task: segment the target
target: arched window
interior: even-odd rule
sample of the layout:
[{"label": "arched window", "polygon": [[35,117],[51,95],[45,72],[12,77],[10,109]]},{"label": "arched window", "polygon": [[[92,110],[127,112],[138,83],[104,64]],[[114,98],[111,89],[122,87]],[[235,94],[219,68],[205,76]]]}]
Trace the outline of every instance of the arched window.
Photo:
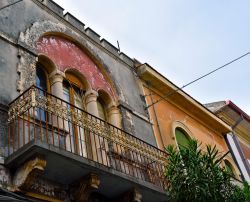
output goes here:
[{"label": "arched window", "polygon": [[[40,89],[42,89],[39,92],[41,96],[44,96],[46,93],[48,89],[48,85],[47,72],[46,73],[45,69],[42,64],[38,63],[36,69],[36,86]],[[46,113],[43,109],[39,108],[37,109],[36,110],[36,119],[38,119],[42,121],[45,121],[46,119]]]},{"label": "arched window", "polygon": [[45,71],[42,65],[40,64],[38,64],[36,70],[36,86],[45,91],[47,91],[48,87],[47,89],[47,76]]},{"label": "arched window", "polygon": [[[83,112],[81,111],[85,109],[85,108],[83,100],[84,99],[84,95],[86,91],[85,86],[84,86],[79,78],[73,74],[69,73],[66,73],[66,78],[63,82],[63,98],[64,100],[73,105],[65,104],[68,110],[73,114],[78,114],[79,118],[81,116]],[[67,131],[69,135],[67,137],[67,144],[71,144],[67,147],[69,148],[74,152],[79,154],[83,156],[86,156],[86,141],[85,132],[83,128],[78,125],[73,123],[73,122],[64,120],[64,125],[66,131]],[[73,116],[68,118],[73,119]],[[77,107],[72,107],[72,105],[76,106]]]},{"label": "arched window", "polygon": [[105,105],[101,98],[98,98],[97,101],[97,105],[99,118],[103,119],[101,120],[107,121],[107,115],[105,109]]},{"label": "arched window", "polygon": [[182,129],[180,128],[176,128],[175,131],[176,140],[179,147],[187,147],[189,143],[189,139],[190,139],[186,132]]},{"label": "arched window", "polygon": [[227,160],[223,161],[225,162],[225,168],[228,173],[234,177],[236,177],[236,175],[233,168],[232,164]]}]

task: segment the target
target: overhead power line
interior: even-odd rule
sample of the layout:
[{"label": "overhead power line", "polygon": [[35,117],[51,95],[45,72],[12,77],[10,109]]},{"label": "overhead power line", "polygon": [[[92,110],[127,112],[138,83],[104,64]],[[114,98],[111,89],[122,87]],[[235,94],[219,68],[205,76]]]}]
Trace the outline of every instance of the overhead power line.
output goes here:
[{"label": "overhead power line", "polygon": [[18,3],[24,0],[19,0],[17,1],[2,7],[1,9],[0,7],[0,11],[6,8]]},{"label": "overhead power line", "polygon": [[211,71],[206,74],[205,74],[190,82],[186,84],[181,87],[176,87],[178,88],[169,92],[165,95],[159,99],[152,103],[146,107],[145,108],[147,109],[159,102],[168,97],[174,94],[180,90],[181,90],[190,85],[200,80],[221,69],[237,61],[250,54],[250,52],[248,52],[244,54],[235,59],[234,59],[227,63]]}]

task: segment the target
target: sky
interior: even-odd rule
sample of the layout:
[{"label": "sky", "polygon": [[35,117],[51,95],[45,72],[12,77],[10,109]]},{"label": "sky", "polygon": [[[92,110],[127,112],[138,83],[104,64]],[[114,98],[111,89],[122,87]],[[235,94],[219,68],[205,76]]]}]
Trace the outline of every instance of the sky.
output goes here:
[{"label": "sky", "polygon": [[[205,74],[250,51],[250,0],[244,0],[142,0],[108,0],[104,1],[98,0],[53,0],[84,23],[86,28],[91,28],[108,41],[117,46],[117,39],[119,42],[121,51],[129,56],[138,60],[143,63],[147,63],[175,84],[180,87]],[[250,115],[250,92],[248,89],[250,86],[250,54],[242,59],[191,85],[183,90],[201,103],[206,103],[230,99],[232,101],[245,112]]]}]

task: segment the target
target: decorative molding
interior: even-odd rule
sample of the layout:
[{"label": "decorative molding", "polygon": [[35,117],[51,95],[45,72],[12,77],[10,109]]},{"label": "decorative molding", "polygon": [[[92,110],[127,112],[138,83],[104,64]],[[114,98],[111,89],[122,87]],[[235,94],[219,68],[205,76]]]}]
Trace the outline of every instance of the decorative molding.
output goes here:
[{"label": "decorative molding", "polygon": [[[66,26],[63,25],[59,23],[55,23],[50,21],[37,21],[29,28],[24,32],[21,32],[18,40],[18,44],[22,44],[26,47],[34,52],[37,52],[36,47],[36,43],[40,37],[44,35],[46,33],[54,33],[52,32],[65,33],[66,31]],[[73,33],[76,34],[78,33]]]},{"label": "decorative molding", "polygon": [[90,174],[82,179],[79,183],[74,183],[76,184],[71,187],[76,187],[74,193],[74,197],[76,200],[77,201],[84,202],[88,202],[90,196],[93,191],[98,189],[100,184],[100,180],[98,175],[91,173]]},{"label": "decorative molding", "polygon": [[172,123],[172,127],[171,134],[172,139],[176,139],[175,134],[175,132],[176,128],[180,128],[184,130],[190,138],[193,138],[193,134],[192,133],[189,129],[183,122],[179,121],[175,121]]},{"label": "decorative molding", "polygon": [[37,180],[36,177],[43,172],[46,166],[46,161],[43,159],[39,157],[36,157],[32,160],[27,161],[24,165],[18,168],[13,178],[13,182],[14,188],[15,186],[17,190],[25,189],[29,189],[31,186],[33,182]]},{"label": "decorative molding", "polygon": [[17,72],[19,76],[19,78],[17,81],[17,91],[19,91],[21,93],[26,89],[35,84],[36,68],[36,58],[34,55],[30,54],[22,49],[19,48],[18,50],[19,62],[17,66]]},{"label": "decorative molding", "polygon": [[[37,194],[37,198],[45,199],[47,201],[46,199],[53,198],[52,201],[60,201],[58,200],[64,201],[67,197],[68,196],[67,191],[63,186],[62,184],[55,183],[43,178],[44,177],[40,176],[31,182],[29,187],[27,187],[25,191],[27,191],[30,193]],[[31,195],[31,196],[33,195],[29,194],[27,195]]]},{"label": "decorative molding", "polygon": [[[28,95],[22,97],[10,105],[9,114],[9,122],[15,119],[15,118],[29,109],[33,107],[43,109],[48,112],[63,119],[64,120],[69,121],[98,135],[108,140],[116,143],[132,150],[152,160],[161,164],[165,165],[166,161],[166,154],[154,148],[149,145],[148,146],[139,142],[132,136],[121,131],[113,130],[105,124],[102,124],[99,119],[93,119],[89,117],[90,115],[82,111],[78,111],[72,110],[66,106],[64,106],[51,97],[47,97],[40,94],[39,90],[33,87],[25,93]],[[31,95],[35,94],[35,96]]]}]

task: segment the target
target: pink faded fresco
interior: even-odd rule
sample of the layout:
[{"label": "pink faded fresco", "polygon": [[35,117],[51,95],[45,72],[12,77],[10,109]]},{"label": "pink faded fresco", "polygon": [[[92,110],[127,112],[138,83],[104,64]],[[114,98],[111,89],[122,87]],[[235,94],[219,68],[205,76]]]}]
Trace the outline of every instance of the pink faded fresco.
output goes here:
[{"label": "pink faded fresco", "polygon": [[38,40],[37,45],[38,54],[43,54],[50,58],[60,70],[64,72],[67,69],[75,69],[82,73],[88,81],[92,88],[97,91],[101,89],[105,91],[113,98],[114,94],[110,84],[106,81],[102,73],[94,63],[78,46],[71,42],[63,38],[56,36],[43,36]]}]

